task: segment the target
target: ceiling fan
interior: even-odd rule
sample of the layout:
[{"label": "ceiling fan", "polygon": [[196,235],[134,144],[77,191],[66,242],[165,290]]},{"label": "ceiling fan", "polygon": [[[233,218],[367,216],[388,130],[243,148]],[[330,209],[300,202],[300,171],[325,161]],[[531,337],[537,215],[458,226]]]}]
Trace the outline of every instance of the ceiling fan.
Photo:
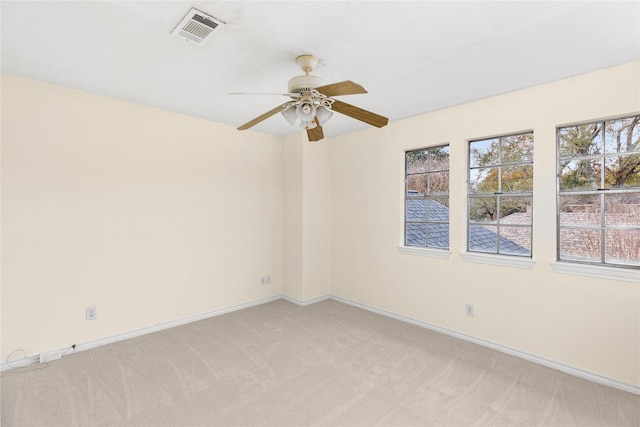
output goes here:
[{"label": "ceiling fan", "polygon": [[296,58],[296,62],[302,69],[305,74],[293,77],[288,81],[288,93],[280,95],[288,96],[292,99],[259,116],[237,128],[239,130],[245,130],[280,112],[288,122],[295,126],[297,123],[302,128],[306,129],[309,141],[318,141],[324,138],[322,126],[328,121],[335,111],[379,128],[388,124],[388,118],[382,116],[352,105],[343,102],[332,98],[336,96],[368,93],[363,87],[349,80],[341,82],[325,85],[322,79],[309,74],[318,63],[319,59],[312,55],[301,55]]}]

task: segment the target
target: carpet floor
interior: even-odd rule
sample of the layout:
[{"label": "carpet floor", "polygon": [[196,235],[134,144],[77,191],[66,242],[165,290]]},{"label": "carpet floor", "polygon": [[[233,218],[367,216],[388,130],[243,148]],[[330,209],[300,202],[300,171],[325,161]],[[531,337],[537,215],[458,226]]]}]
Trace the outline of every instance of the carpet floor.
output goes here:
[{"label": "carpet floor", "polygon": [[66,356],[47,365],[36,365],[3,372],[1,379],[1,423],[3,427],[20,426],[573,426],[640,426],[640,396],[587,381],[493,350],[331,300],[304,307],[281,300]]}]

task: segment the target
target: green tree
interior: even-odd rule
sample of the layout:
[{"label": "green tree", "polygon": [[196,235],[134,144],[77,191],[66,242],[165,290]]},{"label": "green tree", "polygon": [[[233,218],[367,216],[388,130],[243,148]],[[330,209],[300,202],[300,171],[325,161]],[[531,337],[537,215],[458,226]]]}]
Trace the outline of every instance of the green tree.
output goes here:
[{"label": "green tree", "polygon": [[[406,153],[406,170],[408,175],[407,189],[410,191],[416,191],[421,194],[432,193],[448,193],[449,187],[449,149],[447,145],[446,147],[433,147],[417,150],[410,151]],[[434,173],[434,171],[448,171],[441,173]]]},{"label": "green tree", "polygon": [[[640,115],[632,118],[608,122],[606,128],[607,151],[612,148],[615,153],[631,153],[640,151]],[[613,161],[605,163],[605,182],[608,188],[628,187],[631,186],[635,187],[640,186],[640,154],[630,154],[626,155],[617,156]]]},{"label": "green tree", "polygon": [[[483,221],[495,221],[498,216],[502,217],[517,212],[525,212],[531,201],[525,197],[503,197],[499,195],[515,195],[532,191],[533,187],[533,134],[529,133],[470,143],[470,161],[473,168],[470,181],[470,189],[473,194],[484,195],[480,197],[473,197],[470,209],[471,220]],[[500,211],[498,214],[498,199],[500,204]]]},{"label": "green tree", "polygon": [[[598,123],[562,128],[559,135],[560,152],[561,184],[561,190],[582,189],[596,189],[601,188],[601,180],[603,171],[606,188],[636,187],[640,185],[640,154],[636,153],[640,150],[640,115],[631,118],[615,120],[603,123]],[[604,154],[604,169],[602,158]]]}]

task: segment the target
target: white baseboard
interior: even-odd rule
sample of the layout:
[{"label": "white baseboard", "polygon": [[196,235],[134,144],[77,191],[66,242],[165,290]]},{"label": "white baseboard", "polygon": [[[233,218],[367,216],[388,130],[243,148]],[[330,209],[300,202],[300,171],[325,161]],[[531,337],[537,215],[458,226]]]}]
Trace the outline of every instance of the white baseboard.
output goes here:
[{"label": "white baseboard", "polygon": [[[640,387],[622,382],[525,352],[462,333],[425,322],[368,305],[332,295],[326,295],[304,301],[284,295],[278,295],[271,297],[253,301],[177,320],[159,324],[133,331],[76,345],[75,349],[67,348],[57,349],[41,353],[46,354],[58,351],[63,356],[116,342],[190,323],[275,301],[281,299],[300,306],[306,306],[330,299],[378,314],[418,326],[493,349],[540,365],[591,381],[635,394],[640,396]],[[41,355],[32,355],[19,360],[4,362],[0,365],[0,372],[10,369],[23,367],[39,363]]]},{"label": "white baseboard", "polygon": [[38,363],[40,362],[40,356],[55,352],[59,352],[63,356],[124,340],[171,328],[182,325],[244,309],[271,302],[281,299],[281,295],[253,301],[208,312],[173,321],[166,322],[109,337],[103,338],[85,343],[76,344],[75,350],[69,347],[60,349],[49,350],[37,355],[30,356],[14,361],[9,361],[3,362],[0,366],[0,372],[10,369],[23,367]]},{"label": "white baseboard", "polygon": [[0,366],[0,372],[11,369],[24,367],[27,366],[39,363],[40,361],[40,355],[29,356],[19,360],[3,362]]},{"label": "white baseboard", "polygon": [[640,387],[622,382],[590,372],[525,352],[452,330],[391,312],[336,296],[330,296],[333,300],[401,321],[425,328],[437,332],[477,344],[559,371],[584,379],[635,394],[640,396]]},{"label": "white baseboard", "polygon": [[332,298],[330,295],[327,295],[321,296],[307,300],[303,301],[296,298],[290,297],[291,296],[282,295],[282,299],[300,306],[306,306]]}]

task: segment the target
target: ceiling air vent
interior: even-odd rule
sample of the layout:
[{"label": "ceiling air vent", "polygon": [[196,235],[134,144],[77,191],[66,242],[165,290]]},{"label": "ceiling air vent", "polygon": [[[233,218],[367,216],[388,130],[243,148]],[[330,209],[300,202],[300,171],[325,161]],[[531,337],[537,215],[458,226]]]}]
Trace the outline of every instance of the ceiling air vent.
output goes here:
[{"label": "ceiling air vent", "polygon": [[198,45],[204,44],[211,36],[214,29],[225,22],[204,13],[196,9],[192,8],[172,32],[171,34],[183,39],[193,42]]}]

